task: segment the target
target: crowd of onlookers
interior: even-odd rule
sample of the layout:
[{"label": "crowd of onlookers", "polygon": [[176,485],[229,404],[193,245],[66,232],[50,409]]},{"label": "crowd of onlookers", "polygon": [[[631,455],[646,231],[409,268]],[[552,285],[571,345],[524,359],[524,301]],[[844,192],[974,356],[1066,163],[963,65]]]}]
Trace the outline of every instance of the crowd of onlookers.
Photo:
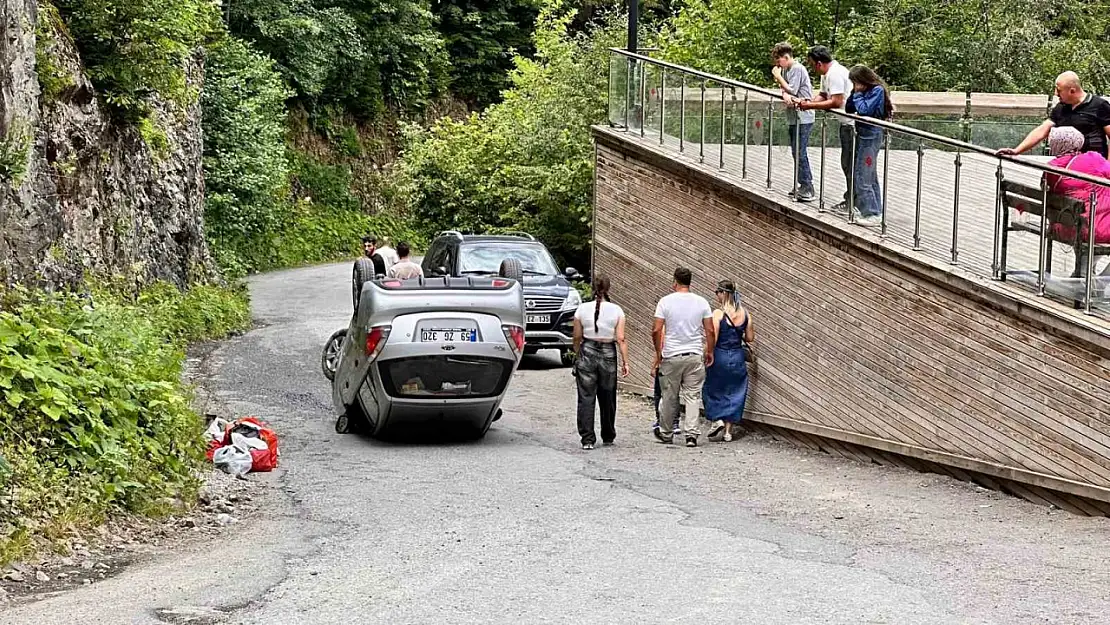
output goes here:
[{"label": "crowd of onlookers", "polygon": [[[807,67],[795,58],[790,43],[780,43],[772,48],[772,75],[782,91],[797,182],[791,196],[802,202],[812,201],[815,197],[807,149],[817,110],[839,110],[865,118],[891,121],[894,111],[889,89],[874,71],[861,64],[849,69],[835,60],[826,46],[814,46],[807,51],[806,61],[821,76],[816,94]],[[1016,147],[999,150],[998,154],[1011,156],[1024,153],[1047,140],[1054,159],[1051,165],[1096,176],[1110,178],[1107,150],[1110,133],[1110,102],[1085,90],[1075,72],[1064,72],[1056,80],[1055,89],[1059,102],[1052,108],[1049,118],[1035,129]],[[858,217],[856,223],[866,226],[881,224],[883,190],[880,186],[877,167],[879,153],[883,146],[885,129],[878,125],[843,117],[839,127],[841,169],[848,184],[843,200],[832,209],[846,213],[853,209]],[[1110,187],[1050,174],[1045,179],[1050,191],[1088,203],[1092,191],[1097,197],[1094,225],[1097,243],[1110,243]],[[1080,275],[1087,263],[1079,257],[1075,276]]]}]

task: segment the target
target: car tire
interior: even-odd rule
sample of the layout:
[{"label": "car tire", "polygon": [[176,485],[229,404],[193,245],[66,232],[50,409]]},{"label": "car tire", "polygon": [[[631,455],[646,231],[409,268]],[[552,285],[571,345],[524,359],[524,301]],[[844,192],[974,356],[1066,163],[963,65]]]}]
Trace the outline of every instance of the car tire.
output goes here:
[{"label": "car tire", "polygon": [[337,417],[335,424],[335,431],[340,434],[351,434],[364,432],[367,428],[367,421],[361,407],[356,399],[355,404],[346,407],[344,414]]},{"label": "car tire", "polygon": [[326,343],[321,356],[321,365],[324,376],[330,381],[333,381],[342,351],[342,346],[348,330],[345,328],[335,332],[331,335]]},{"label": "car tire", "polygon": [[362,288],[365,282],[373,280],[375,276],[375,271],[373,261],[365,257],[361,257],[356,260],[353,268],[352,281],[353,307],[357,314]]},{"label": "car tire", "polygon": [[509,258],[502,261],[499,270],[499,274],[501,277],[523,282],[523,267],[519,259]]},{"label": "car tire", "polygon": [[571,352],[567,351],[560,351],[560,361],[563,367],[569,367],[573,365],[575,360],[574,356]]}]

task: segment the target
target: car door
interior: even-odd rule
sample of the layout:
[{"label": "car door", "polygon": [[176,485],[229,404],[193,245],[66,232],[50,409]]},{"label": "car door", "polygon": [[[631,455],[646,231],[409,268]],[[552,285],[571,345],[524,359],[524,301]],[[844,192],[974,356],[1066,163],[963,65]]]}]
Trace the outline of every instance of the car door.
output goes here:
[{"label": "car door", "polygon": [[425,277],[433,277],[435,268],[439,266],[439,260],[445,247],[445,241],[441,238],[433,241],[428,251],[423,260],[421,266]]}]

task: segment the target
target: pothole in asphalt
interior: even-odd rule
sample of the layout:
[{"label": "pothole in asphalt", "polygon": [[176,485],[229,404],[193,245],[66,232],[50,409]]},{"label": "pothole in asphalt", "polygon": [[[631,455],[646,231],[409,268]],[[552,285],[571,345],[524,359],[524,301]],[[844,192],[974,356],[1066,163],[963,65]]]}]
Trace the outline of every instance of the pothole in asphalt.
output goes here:
[{"label": "pothole in asphalt", "polygon": [[154,612],[156,617],[162,622],[168,625],[214,625],[221,622],[227,616],[225,612],[215,608],[200,606],[177,606],[177,607],[157,609]]}]

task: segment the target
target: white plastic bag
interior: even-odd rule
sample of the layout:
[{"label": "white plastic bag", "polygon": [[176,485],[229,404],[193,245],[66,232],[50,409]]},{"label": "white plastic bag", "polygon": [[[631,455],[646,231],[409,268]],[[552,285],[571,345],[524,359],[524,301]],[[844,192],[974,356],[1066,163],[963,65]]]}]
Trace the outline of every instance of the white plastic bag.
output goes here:
[{"label": "white plastic bag", "polygon": [[213,457],[214,466],[232,475],[239,476],[245,475],[251,471],[253,464],[252,456],[247,448],[233,445],[228,445],[220,448],[215,451]]},{"label": "white plastic bag", "polygon": [[216,441],[223,441],[225,430],[229,423],[229,422],[216,416],[209,425],[204,434],[205,440]]},{"label": "white plastic bag", "polygon": [[235,432],[231,432],[231,441],[232,445],[239,448],[248,450],[255,449],[263,450],[268,449],[268,445],[265,440],[255,436],[248,436]]}]

